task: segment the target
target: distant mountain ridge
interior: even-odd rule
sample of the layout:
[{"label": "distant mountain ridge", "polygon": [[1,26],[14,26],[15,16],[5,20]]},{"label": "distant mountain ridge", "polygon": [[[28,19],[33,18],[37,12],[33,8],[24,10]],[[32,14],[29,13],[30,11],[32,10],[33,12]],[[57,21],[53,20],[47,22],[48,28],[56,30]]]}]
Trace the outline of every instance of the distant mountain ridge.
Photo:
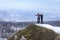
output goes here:
[{"label": "distant mountain ridge", "polygon": [[[4,21],[0,21],[0,24],[6,24],[17,25],[23,25],[21,24],[25,25],[37,23],[38,22],[14,22],[6,21],[8,22]],[[45,24],[49,24],[53,26],[60,26],[60,21],[47,21],[43,23]]]},{"label": "distant mountain ridge", "polygon": [[49,24],[53,26],[60,26],[60,21],[48,21],[43,23]]}]

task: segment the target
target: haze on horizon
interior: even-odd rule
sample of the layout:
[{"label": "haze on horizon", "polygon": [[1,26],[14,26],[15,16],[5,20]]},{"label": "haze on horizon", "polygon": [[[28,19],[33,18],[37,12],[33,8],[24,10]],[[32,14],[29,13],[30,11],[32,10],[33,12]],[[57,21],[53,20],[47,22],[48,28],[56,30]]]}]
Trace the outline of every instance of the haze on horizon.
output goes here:
[{"label": "haze on horizon", "polygon": [[9,21],[13,20],[14,22],[14,20],[17,21],[36,21],[36,16],[34,16],[38,13],[42,13],[44,16],[44,21],[60,21],[60,0],[0,0],[0,20],[4,20]]}]

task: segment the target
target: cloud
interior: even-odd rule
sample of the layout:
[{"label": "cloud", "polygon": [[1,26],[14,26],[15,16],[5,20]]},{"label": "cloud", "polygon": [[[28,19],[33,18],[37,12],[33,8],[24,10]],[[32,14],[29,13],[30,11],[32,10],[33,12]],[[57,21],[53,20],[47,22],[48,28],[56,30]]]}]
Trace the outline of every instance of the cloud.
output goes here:
[{"label": "cloud", "polygon": [[42,7],[44,7],[39,4],[35,4],[29,3],[3,3],[1,4],[0,5],[0,9],[15,9],[26,10],[33,10],[38,9]]},{"label": "cloud", "polygon": [[[28,21],[31,21],[31,20],[36,20],[35,16],[34,15],[37,14],[38,12],[41,13],[42,12],[43,15],[44,15],[44,20],[56,20],[56,19],[60,19],[60,0],[22,0],[22,1],[21,0],[9,0],[10,1],[6,0],[5,1],[4,0],[2,1],[0,0],[0,10],[8,10],[7,13],[6,12],[0,12],[0,17],[2,17],[3,19],[9,19],[9,20],[11,19],[12,20],[13,19],[13,20],[20,20],[20,21],[24,21],[24,20],[27,21],[28,20]],[[9,19],[9,18],[11,18]],[[34,17],[33,16],[34,16]],[[33,19],[34,18],[34,19]]]}]

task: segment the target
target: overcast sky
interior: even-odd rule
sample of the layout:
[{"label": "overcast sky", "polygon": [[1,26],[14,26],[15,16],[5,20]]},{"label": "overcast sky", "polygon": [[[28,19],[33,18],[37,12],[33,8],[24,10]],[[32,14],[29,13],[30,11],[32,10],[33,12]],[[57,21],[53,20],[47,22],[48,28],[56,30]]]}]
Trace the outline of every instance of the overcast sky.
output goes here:
[{"label": "overcast sky", "polygon": [[60,21],[60,0],[0,0],[0,19],[3,20],[9,20],[22,21],[36,21],[36,17],[35,16],[38,12],[43,14],[44,16],[44,21]]}]

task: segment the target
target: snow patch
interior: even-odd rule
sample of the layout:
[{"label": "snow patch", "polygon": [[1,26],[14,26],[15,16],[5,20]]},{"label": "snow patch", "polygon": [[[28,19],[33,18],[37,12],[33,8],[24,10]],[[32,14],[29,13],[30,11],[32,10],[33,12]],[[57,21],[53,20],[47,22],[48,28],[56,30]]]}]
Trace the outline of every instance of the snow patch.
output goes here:
[{"label": "snow patch", "polygon": [[56,33],[60,33],[60,27],[53,26],[49,24],[35,24],[35,25],[39,26],[50,29],[56,32]]}]

